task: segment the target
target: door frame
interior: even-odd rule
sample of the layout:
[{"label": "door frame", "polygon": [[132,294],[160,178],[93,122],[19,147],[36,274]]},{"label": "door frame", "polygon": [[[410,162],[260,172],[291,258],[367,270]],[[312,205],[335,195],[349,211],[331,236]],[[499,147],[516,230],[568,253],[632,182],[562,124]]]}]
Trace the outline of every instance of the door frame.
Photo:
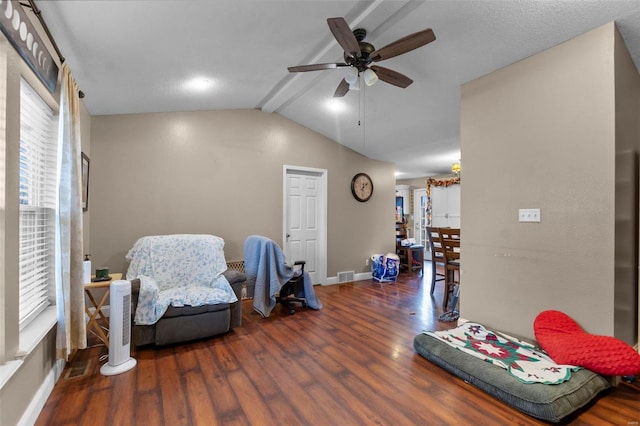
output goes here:
[{"label": "door frame", "polygon": [[287,174],[299,172],[313,174],[320,178],[321,187],[319,191],[320,197],[317,204],[318,230],[318,249],[319,257],[317,267],[317,278],[320,284],[327,285],[327,220],[328,216],[327,212],[328,188],[328,173],[327,169],[312,168],[303,166],[283,165],[283,184],[283,194],[282,235],[283,249],[286,250],[287,245],[286,241],[287,227]]},{"label": "door frame", "polygon": [[[422,239],[422,234],[426,234],[426,229],[428,216],[427,211],[427,206],[425,206],[425,230],[421,230],[419,226],[420,220],[420,211],[418,210],[421,206],[419,196],[423,194],[427,198],[427,192],[426,188],[419,187],[421,188],[413,188],[413,220],[414,238],[416,238],[417,243],[425,246],[426,251],[428,247],[428,241]],[[417,237],[419,234],[421,237],[419,240]]]}]

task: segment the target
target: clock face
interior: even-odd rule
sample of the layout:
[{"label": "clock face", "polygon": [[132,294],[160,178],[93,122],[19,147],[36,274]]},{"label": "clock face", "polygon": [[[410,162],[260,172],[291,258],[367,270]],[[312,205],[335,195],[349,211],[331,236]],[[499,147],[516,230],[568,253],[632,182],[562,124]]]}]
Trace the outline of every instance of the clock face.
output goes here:
[{"label": "clock face", "polygon": [[363,202],[367,201],[372,196],[373,190],[373,184],[371,178],[367,174],[363,173],[358,173],[353,177],[351,184],[351,190],[354,197],[357,201]]}]

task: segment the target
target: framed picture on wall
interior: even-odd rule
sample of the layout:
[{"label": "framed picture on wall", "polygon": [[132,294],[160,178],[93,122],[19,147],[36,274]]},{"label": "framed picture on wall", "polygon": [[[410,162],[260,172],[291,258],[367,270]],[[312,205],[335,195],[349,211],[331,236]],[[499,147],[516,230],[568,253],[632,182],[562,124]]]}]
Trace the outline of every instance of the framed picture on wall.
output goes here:
[{"label": "framed picture on wall", "polygon": [[83,211],[87,211],[88,209],[89,183],[89,173],[90,161],[88,156],[84,152],[80,155],[82,155],[82,207]]}]

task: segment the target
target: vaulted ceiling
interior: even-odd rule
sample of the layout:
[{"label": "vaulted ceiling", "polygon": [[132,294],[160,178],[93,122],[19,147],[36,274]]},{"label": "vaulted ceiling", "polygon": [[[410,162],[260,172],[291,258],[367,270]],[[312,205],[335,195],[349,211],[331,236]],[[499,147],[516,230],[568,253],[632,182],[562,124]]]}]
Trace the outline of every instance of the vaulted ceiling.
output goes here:
[{"label": "vaulted ceiling", "polygon": [[[447,173],[453,161],[459,160],[460,87],[464,83],[563,42],[606,23],[615,20],[637,66],[640,62],[640,1],[547,1],[462,0],[412,1],[381,0],[355,1],[275,0],[93,1],[35,1],[85,96],[84,101],[91,115],[178,111],[257,108],[289,118],[371,158],[395,163],[399,179]],[[363,28],[368,32],[365,40],[378,48],[425,28],[433,29],[437,40],[403,55],[378,63],[410,77],[415,82],[404,90],[381,81],[338,99],[332,97],[347,68],[289,74],[287,66],[343,61],[343,52],[326,25],[329,17],[344,17],[352,29]]]}]

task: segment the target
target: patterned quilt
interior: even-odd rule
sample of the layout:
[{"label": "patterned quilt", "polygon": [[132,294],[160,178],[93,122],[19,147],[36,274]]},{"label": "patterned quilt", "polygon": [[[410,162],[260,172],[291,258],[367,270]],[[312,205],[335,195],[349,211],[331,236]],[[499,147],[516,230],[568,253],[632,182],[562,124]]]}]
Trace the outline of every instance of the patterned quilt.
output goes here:
[{"label": "patterned quilt", "polygon": [[130,263],[127,273],[127,279],[141,278],[140,292],[135,317],[136,324],[145,325],[154,324],[162,317],[170,305],[179,307],[184,305],[199,306],[207,304],[232,303],[238,300],[229,283],[222,274],[227,268],[223,252],[224,239],[210,235],[201,235],[184,234],[176,235],[151,236],[140,238],[126,256]]},{"label": "patterned quilt", "polygon": [[570,379],[572,371],[577,371],[580,367],[569,365],[559,365],[555,363],[544,353],[528,343],[502,333],[496,333],[486,329],[480,324],[468,322],[449,330],[432,332],[428,331],[423,332],[473,356],[505,369],[511,374],[524,383],[559,384]]}]

